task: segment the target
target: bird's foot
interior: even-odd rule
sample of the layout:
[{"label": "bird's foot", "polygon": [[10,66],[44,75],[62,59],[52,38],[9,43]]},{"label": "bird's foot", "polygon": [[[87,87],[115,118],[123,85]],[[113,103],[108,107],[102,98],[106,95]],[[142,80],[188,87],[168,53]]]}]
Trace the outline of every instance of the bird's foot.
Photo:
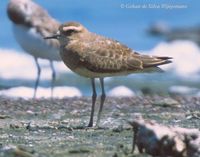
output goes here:
[{"label": "bird's foot", "polygon": [[86,127],[90,128],[93,127],[93,122],[89,122],[88,126]]}]

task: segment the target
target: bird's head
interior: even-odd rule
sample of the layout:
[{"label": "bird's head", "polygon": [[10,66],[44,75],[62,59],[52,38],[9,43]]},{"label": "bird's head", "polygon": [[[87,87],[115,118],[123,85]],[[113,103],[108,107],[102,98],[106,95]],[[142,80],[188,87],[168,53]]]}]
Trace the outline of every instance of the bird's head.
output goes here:
[{"label": "bird's head", "polygon": [[80,23],[74,22],[66,22],[68,23],[61,24],[56,34],[55,34],[51,36],[43,38],[46,39],[56,39],[60,41],[60,42],[64,41],[68,41],[69,40],[78,37],[76,36],[81,36],[81,34],[85,34],[83,33],[88,32],[86,28],[82,25]]},{"label": "bird's head", "polygon": [[7,14],[9,18],[12,22],[17,24],[21,24],[25,23],[27,19],[29,19],[32,15],[34,11],[33,11],[35,8],[35,4],[30,0],[10,0],[7,7]]}]

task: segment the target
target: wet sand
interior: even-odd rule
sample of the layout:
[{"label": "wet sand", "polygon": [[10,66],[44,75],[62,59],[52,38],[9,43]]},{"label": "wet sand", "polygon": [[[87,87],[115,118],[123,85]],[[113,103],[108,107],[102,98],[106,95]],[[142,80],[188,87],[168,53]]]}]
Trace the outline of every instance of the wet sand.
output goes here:
[{"label": "wet sand", "polygon": [[[115,98],[108,97],[106,100],[100,124],[100,128],[86,128],[89,119],[91,104],[91,99],[87,97],[58,99],[39,99],[35,100],[31,99],[26,100],[21,98],[11,98],[0,96],[0,150],[0,156],[12,156],[17,151],[5,151],[5,146],[15,146],[19,149],[26,152],[25,156],[45,157],[80,156],[97,156],[101,157],[108,156],[124,156],[147,157],[148,155],[131,154],[132,134],[131,127],[127,124],[126,120],[131,120],[135,115],[142,116],[146,119],[151,119],[163,124],[179,126],[189,128],[200,128],[200,98],[196,97],[170,96],[163,96],[154,95],[150,96],[143,96]],[[99,102],[96,106],[96,111],[98,110]]]}]

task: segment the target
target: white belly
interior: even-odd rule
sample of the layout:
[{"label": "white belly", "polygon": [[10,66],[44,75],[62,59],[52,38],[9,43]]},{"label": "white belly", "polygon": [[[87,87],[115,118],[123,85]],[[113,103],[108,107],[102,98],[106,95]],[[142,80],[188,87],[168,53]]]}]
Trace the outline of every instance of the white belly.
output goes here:
[{"label": "white belly", "polygon": [[127,75],[133,73],[129,71],[130,72],[126,71],[114,73],[103,73],[93,72],[83,67],[81,69],[80,67],[78,68],[71,71],[73,71],[78,74],[85,77],[90,78],[100,78],[109,77],[118,76],[122,76]]},{"label": "white belly", "polygon": [[19,25],[13,24],[13,32],[15,37],[17,41],[23,49],[25,51],[35,57],[38,58],[53,60],[61,60],[59,53],[59,48],[53,47],[47,43],[39,33],[38,34],[35,28],[30,28]]}]

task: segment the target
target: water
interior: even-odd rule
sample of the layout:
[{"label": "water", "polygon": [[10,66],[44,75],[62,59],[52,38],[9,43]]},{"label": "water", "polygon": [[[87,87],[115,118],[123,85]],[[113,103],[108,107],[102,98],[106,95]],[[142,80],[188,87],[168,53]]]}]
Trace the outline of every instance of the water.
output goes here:
[{"label": "water", "polygon": [[[122,42],[132,48],[136,50],[147,50],[154,47],[156,43],[158,43],[160,39],[153,38],[147,35],[146,31],[150,25],[157,21],[164,21],[170,26],[174,27],[193,26],[199,24],[199,17],[196,15],[199,11],[200,1],[182,0],[125,0],[97,0],[93,2],[90,0],[61,0],[57,1],[41,0],[35,0],[35,2],[39,3],[43,8],[47,9],[50,15],[62,22],[69,21],[78,21],[84,24],[88,29],[92,31],[118,40]],[[14,39],[11,30],[10,23],[6,15],[6,6],[8,2],[7,0],[0,0],[0,13],[1,25],[0,38],[0,48],[10,48],[20,50],[20,48]],[[187,6],[187,9],[144,9],[124,8],[123,10],[122,5],[127,5],[127,7],[131,7],[131,5],[142,5],[144,4],[149,5],[176,4],[183,5]]]},{"label": "water", "polygon": [[[125,0],[98,0],[94,2],[87,0],[82,1],[74,0],[60,0],[56,1],[42,0],[34,0],[48,11],[51,16],[62,22],[69,21],[78,21],[87,27],[91,31],[118,40],[137,51],[141,51],[151,54],[155,54],[163,51],[162,55],[175,56],[174,63],[168,71],[171,72],[164,75],[155,74],[143,75],[131,75],[127,77],[106,78],[106,90],[108,91],[117,86],[124,85],[134,91],[141,90],[146,90],[147,87],[158,92],[163,91],[168,92],[170,86],[186,86],[200,88],[198,79],[200,70],[198,66],[200,62],[198,59],[200,52],[199,48],[193,43],[184,43],[182,42],[169,44],[161,43],[161,39],[153,37],[147,34],[148,28],[154,23],[158,21],[162,21],[166,23],[171,27],[186,27],[199,25],[199,18],[197,14],[200,8],[200,1],[182,0]],[[23,51],[15,40],[11,30],[11,22],[7,19],[6,10],[7,0],[0,0],[0,17],[1,21],[0,42],[0,60],[1,64],[0,71],[0,88],[9,88],[15,86],[23,86],[32,87],[36,76],[36,71],[34,63],[30,56],[24,55],[21,57]],[[76,87],[84,95],[91,95],[90,81],[70,72],[62,63],[56,63],[56,67],[58,75],[57,85],[62,86],[69,86]],[[42,60],[43,67],[41,86],[46,88],[50,86],[49,81],[51,74],[48,67],[48,63]],[[162,4],[173,5],[181,5],[187,7],[184,9],[177,9],[155,8],[164,5]],[[190,45],[184,49],[188,51],[186,52],[182,50],[183,45]],[[192,59],[187,60],[189,55],[192,51]],[[143,5],[147,5],[147,9],[142,9]],[[195,79],[189,79],[185,76],[191,76]],[[24,89],[29,93],[31,93],[29,89]],[[14,50],[10,53],[10,49]],[[189,66],[196,64],[197,66]],[[184,63],[184,68],[181,67]],[[10,56],[14,57],[12,60]],[[45,92],[42,88],[41,91]],[[141,7],[139,9],[135,7]],[[16,92],[16,89],[12,90]],[[50,92],[48,89],[46,92]]]}]

